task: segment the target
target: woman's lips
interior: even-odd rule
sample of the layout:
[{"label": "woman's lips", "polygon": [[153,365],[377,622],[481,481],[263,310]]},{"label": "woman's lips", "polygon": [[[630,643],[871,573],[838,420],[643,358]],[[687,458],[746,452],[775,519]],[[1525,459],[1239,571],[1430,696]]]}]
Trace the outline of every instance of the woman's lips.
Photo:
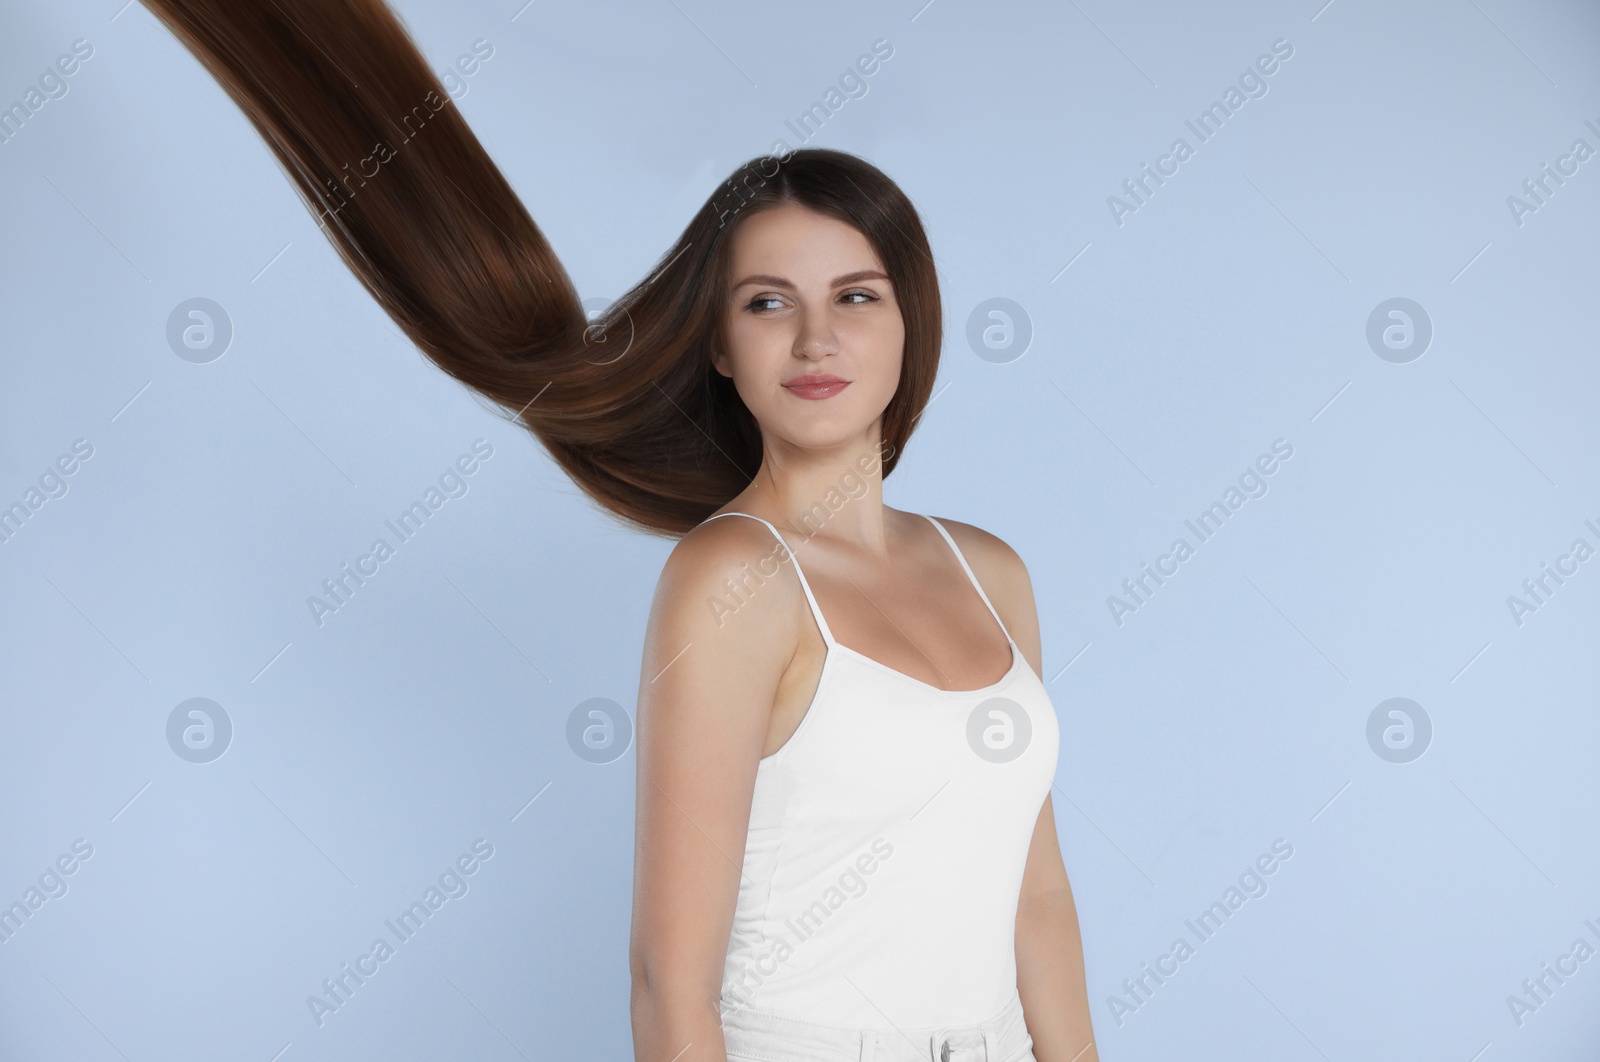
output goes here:
[{"label": "woman's lips", "polygon": [[798,377],[782,385],[799,397],[811,400],[819,400],[833,396],[845,388],[850,382],[829,374],[817,374]]}]

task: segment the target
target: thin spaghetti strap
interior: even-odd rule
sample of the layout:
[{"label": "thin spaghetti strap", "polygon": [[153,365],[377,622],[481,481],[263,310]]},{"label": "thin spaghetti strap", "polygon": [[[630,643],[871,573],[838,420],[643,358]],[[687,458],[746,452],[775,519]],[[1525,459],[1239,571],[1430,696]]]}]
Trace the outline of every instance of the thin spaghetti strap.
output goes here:
[{"label": "thin spaghetti strap", "polygon": [[920,514],[932,523],[954,552],[963,570],[1000,627],[1008,642],[1015,644],[1010,635],[1008,630],[975,576],[966,559],[952,537],[938,520],[926,514]]},{"label": "thin spaghetti strap", "polygon": [[826,645],[830,648],[836,644],[797,558],[792,549],[775,526],[763,518],[752,514],[735,511],[729,511],[708,517],[703,523],[724,516],[745,516],[763,523],[783,546],[793,564],[813,616]]}]

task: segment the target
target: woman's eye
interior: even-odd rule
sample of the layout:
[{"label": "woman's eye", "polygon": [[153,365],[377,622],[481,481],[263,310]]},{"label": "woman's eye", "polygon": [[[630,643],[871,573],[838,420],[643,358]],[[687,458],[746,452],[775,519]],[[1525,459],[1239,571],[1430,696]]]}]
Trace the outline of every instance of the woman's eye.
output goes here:
[{"label": "woman's eye", "polygon": [[[769,309],[782,307],[782,300],[776,296],[758,296],[750,301],[747,305],[747,310],[753,313],[760,314],[765,312]],[[860,305],[872,301],[878,301],[878,297],[869,291],[861,290],[852,290],[842,294],[840,298],[849,304]],[[770,308],[767,304],[773,304]]]}]

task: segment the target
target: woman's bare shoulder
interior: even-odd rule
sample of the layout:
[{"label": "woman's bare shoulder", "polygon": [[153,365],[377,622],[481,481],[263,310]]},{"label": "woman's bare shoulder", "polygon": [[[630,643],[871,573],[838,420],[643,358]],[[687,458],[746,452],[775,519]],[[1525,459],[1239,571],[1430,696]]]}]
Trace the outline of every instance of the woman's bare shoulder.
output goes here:
[{"label": "woman's bare shoulder", "polygon": [[1003,581],[1019,581],[1025,584],[1029,582],[1028,570],[1020,555],[1002,538],[978,526],[948,517],[936,516],[937,521],[944,526],[982,583],[986,572]]},{"label": "woman's bare shoulder", "polygon": [[657,585],[654,612],[661,617],[671,616],[693,628],[703,629],[707,620],[713,629],[722,630],[732,614],[744,613],[753,621],[745,626],[766,639],[783,633],[792,620],[799,590],[798,580],[781,572],[787,554],[782,543],[759,520],[732,515],[705,522],[686,532],[669,553]]},{"label": "woman's bare shoulder", "polygon": [[1037,639],[1038,618],[1031,579],[1024,560],[1008,543],[995,534],[969,523],[949,518],[936,516],[959,548],[980,585],[1016,641],[1025,647]]},{"label": "woman's bare shoulder", "polygon": [[663,571],[687,578],[721,577],[738,571],[742,565],[754,565],[761,557],[782,555],[783,546],[769,528],[757,519],[731,513],[725,518],[710,519],[694,527],[682,536],[670,552]]}]

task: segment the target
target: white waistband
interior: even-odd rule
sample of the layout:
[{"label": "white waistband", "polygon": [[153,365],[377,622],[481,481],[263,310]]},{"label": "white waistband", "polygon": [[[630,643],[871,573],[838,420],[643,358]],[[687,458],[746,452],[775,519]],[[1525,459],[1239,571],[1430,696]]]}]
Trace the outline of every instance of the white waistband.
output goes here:
[{"label": "white waistband", "polygon": [[728,1009],[721,1016],[728,1062],[944,1062],[1033,1062],[1032,1040],[1027,1031],[1019,998],[1015,996],[994,1016],[975,1025],[879,1030],[829,1026],[746,1008]]}]

